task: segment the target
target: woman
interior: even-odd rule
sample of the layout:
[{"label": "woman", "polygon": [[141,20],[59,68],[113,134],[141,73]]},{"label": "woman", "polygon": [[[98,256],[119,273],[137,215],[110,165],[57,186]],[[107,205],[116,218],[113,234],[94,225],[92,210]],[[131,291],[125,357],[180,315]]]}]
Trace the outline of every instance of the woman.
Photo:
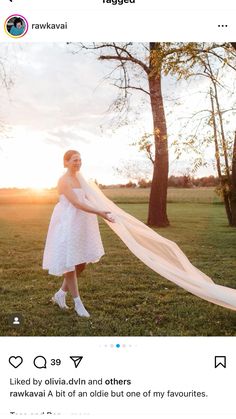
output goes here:
[{"label": "woman", "polygon": [[[64,280],[61,289],[53,296],[53,301],[63,309],[67,308],[65,301],[66,291],[70,291],[75,301],[75,309],[79,316],[89,316],[80,299],[77,284],[77,277],[83,270],[88,262],[94,262],[100,259],[104,252],[98,227],[96,215],[100,215],[114,232],[122,240],[135,256],[141,260],[144,264],[163,277],[173,282],[193,294],[210,302],[236,311],[236,289],[231,288],[216,284],[212,279],[193,265],[182,251],[177,244],[157,233],[137,219],[120,208],[105,196],[96,184],[88,183],[79,172],[81,165],[80,155],[77,151],[73,150],[67,152],[64,157],[64,164],[67,169],[66,174],[59,179],[58,186],[60,201],[55,207],[50,224],[45,249],[43,267],[54,275],[64,275]],[[102,208],[106,211],[96,210]]]},{"label": "woman", "polygon": [[10,34],[14,36],[19,36],[23,34],[25,29],[24,23],[22,19],[20,18],[15,18],[14,22],[10,30]]},{"label": "woman", "polygon": [[104,255],[104,250],[101,239],[96,215],[98,215],[110,222],[114,222],[110,211],[99,210],[91,205],[86,196],[85,192],[82,188],[77,175],[82,163],[80,153],[75,150],[68,150],[64,156],[64,165],[67,169],[66,173],[59,179],[58,184],[59,202],[55,207],[51,218],[46,241],[43,258],[43,269],[47,269],[50,274],[58,276],[64,275],[64,279],[61,287],[52,298],[53,303],[57,304],[62,309],[69,309],[65,301],[67,292],[70,291],[75,303],[75,310],[79,316],[86,317],[91,317],[81,301],[78,289],[77,278],[85,268],[87,263],[96,262]]}]

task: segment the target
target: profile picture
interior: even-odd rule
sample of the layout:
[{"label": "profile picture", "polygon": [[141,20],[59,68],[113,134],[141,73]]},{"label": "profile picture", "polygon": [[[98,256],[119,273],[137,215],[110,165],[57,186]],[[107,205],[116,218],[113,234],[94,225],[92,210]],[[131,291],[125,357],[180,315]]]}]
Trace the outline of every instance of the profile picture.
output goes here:
[{"label": "profile picture", "polygon": [[14,38],[18,38],[22,37],[27,33],[28,29],[28,23],[26,19],[26,18],[21,15],[12,15],[8,17],[5,22],[5,31],[7,34],[8,35]]}]

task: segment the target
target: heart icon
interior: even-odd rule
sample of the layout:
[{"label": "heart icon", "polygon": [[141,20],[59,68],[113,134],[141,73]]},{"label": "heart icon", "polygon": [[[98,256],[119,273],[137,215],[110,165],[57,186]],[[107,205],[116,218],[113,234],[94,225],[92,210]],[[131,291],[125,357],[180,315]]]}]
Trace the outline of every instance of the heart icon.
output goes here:
[{"label": "heart icon", "polygon": [[23,358],[20,356],[12,356],[9,358],[9,362],[14,368],[18,368],[23,362]]}]

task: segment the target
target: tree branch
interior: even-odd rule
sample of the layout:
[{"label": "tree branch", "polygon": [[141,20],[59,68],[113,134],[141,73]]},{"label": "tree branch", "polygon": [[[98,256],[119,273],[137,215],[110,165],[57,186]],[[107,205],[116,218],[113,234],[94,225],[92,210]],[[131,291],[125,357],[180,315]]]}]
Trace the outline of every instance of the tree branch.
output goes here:
[{"label": "tree branch", "polygon": [[99,60],[112,60],[127,61],[132,62],[139,65],[148,75],[150,72],[150,71],[149,67],[140,60],[131,56],[126,57],[119,55],[101,55],[99,58]]},{"label": "tree branch", "polygon": [[114,84],[116,88],[117,86],[120,89],[130,89],[139,90],[150,96],[150,92],[149,92],[144,89],[140,87],[128,85],[124,86],[120,86],[116,84]]}]

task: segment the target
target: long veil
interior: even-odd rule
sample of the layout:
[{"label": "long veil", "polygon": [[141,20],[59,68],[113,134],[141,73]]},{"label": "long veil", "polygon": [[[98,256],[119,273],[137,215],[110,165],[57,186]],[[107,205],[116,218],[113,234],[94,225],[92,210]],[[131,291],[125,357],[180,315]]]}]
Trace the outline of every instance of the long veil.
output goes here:
[{"label": "long veil", "polygon": [[126,245],[134,255],[150,268],[165,278],[171,281],[193,294],[203,299],[218,305],[234,310],[236,310],[236,289],[231,288],[215,284],[212,279],[195,267],[188,259],[178,246],[177,244],[161,236],[143,223],[120,208],[107,198],[94,182],[87,182],[80,172],[77,175],[82,188],[92,205],[100,210],[111,211],[112,215],[116,222],[114,223],[104,220]]}]

